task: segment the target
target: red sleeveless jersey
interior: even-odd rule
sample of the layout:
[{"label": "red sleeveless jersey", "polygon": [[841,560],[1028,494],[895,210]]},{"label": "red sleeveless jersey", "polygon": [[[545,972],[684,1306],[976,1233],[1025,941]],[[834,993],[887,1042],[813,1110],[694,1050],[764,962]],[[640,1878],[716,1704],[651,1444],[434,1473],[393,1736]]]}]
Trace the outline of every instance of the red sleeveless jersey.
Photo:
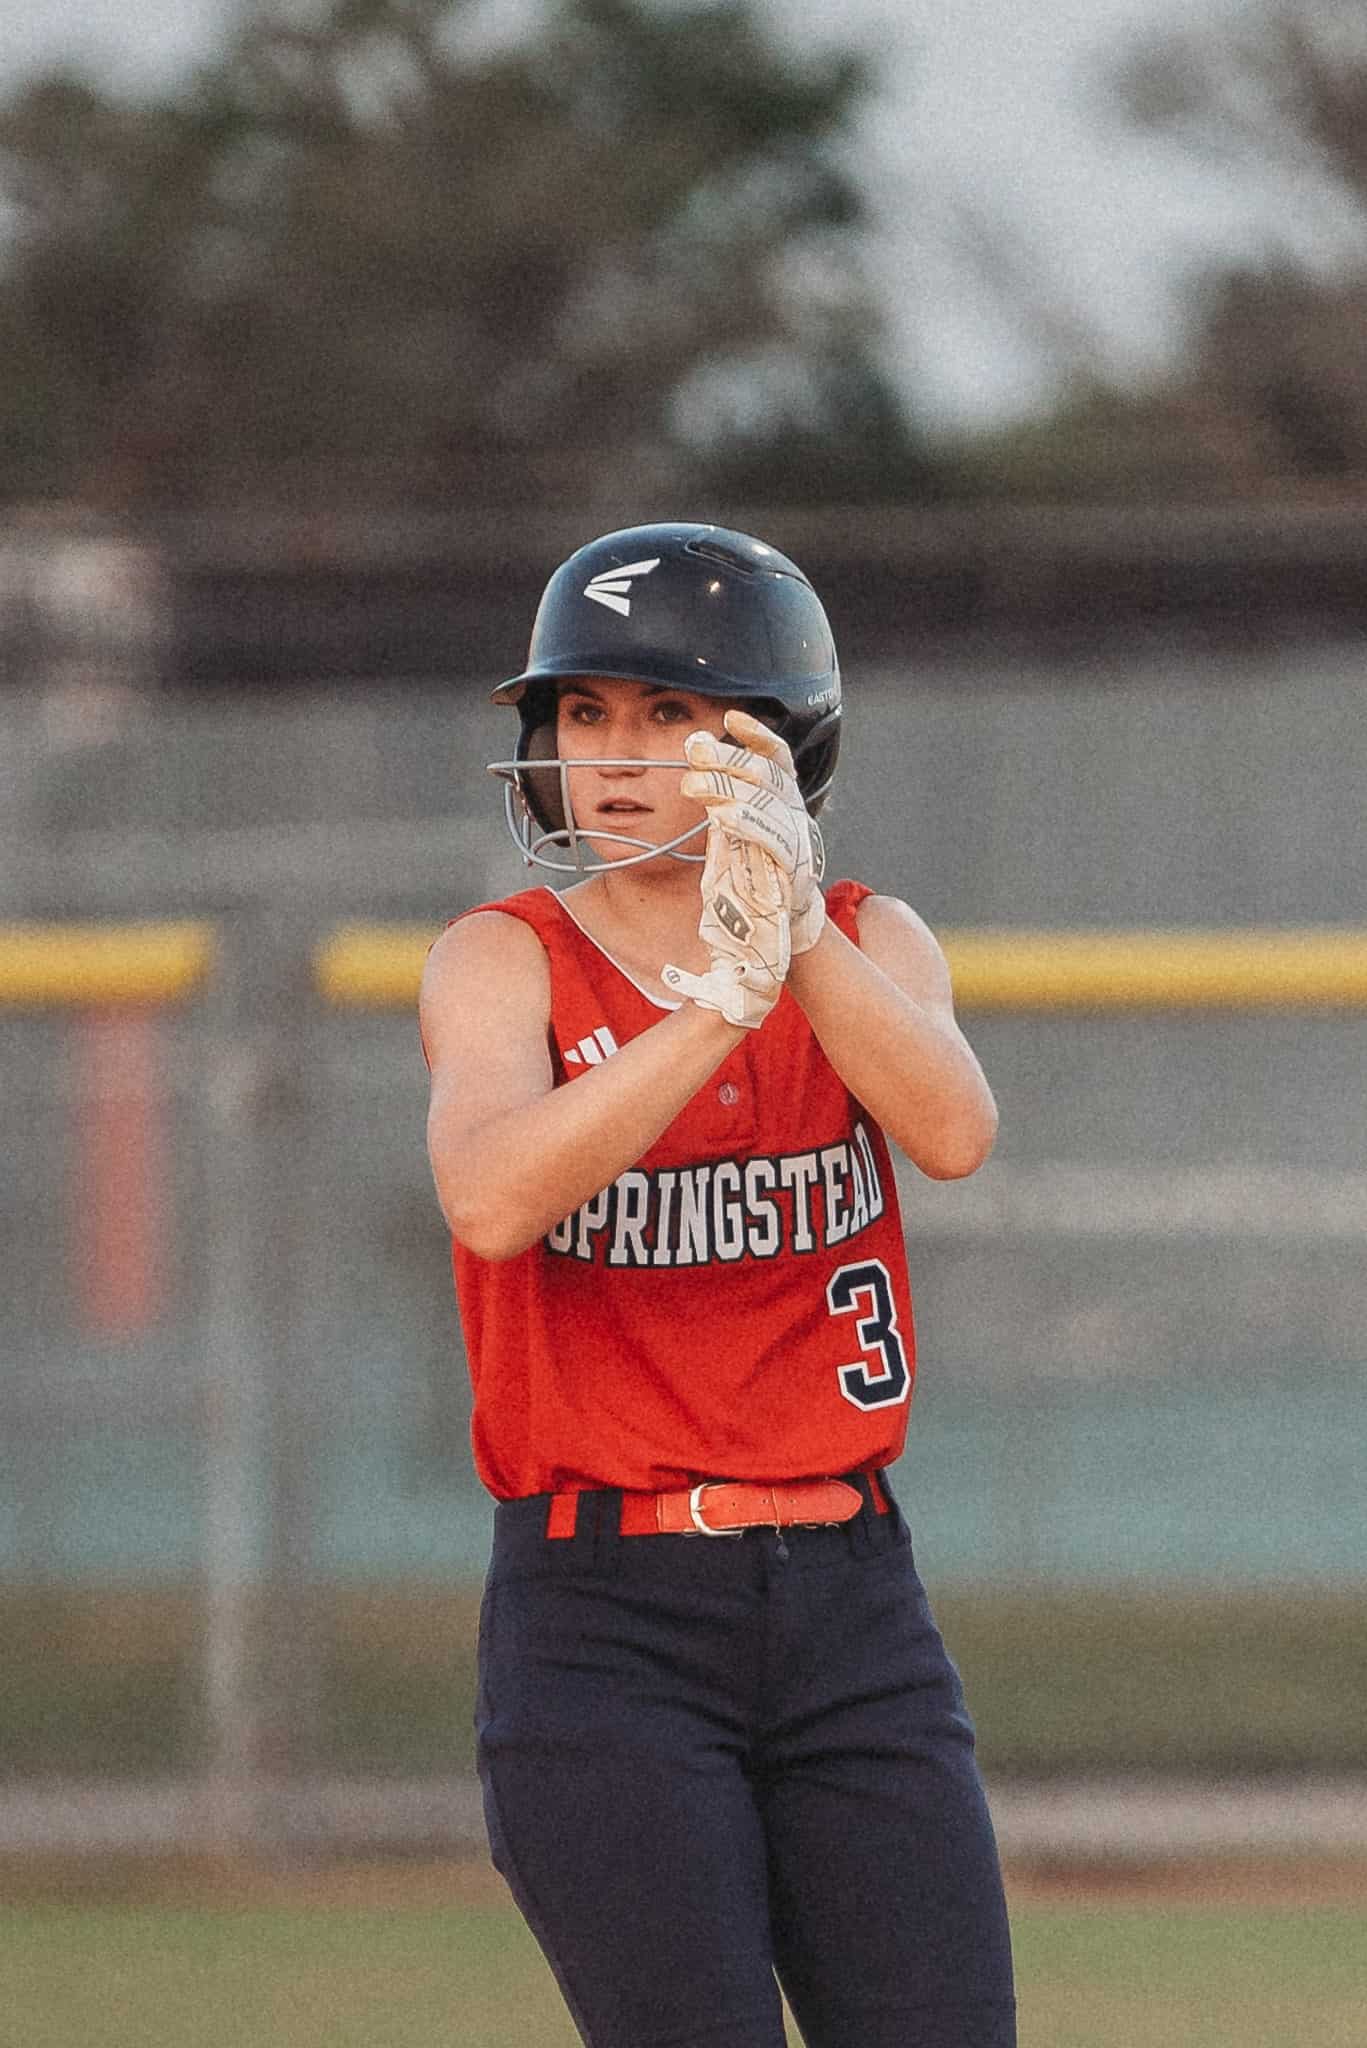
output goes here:
[{"label": "red sleeveless jersey", "polygon": [[[453,1267],[474,1393],[472,1440],[479,1477],[497,1498],[600,1487],[662,1491],[714,1478],[775,1481],[876,1469],[896,1459],[903,1445],[914,1370],[913,1322],[901,1220],[885,1135],[832,1069],[797,1002],[786,991],[762,1028],[747,1035],[640,1161],[520,1256],[491,1263],[454,1244]],[[480,907],[518,918],[535,929],[549,957],[554,1084],[569,1085],[677,1006],[646,994],[580,928],[562,899],[545,887]],[[826,892],[829,917],[857,943],[856,911],[869,889],[844,881]]]}]

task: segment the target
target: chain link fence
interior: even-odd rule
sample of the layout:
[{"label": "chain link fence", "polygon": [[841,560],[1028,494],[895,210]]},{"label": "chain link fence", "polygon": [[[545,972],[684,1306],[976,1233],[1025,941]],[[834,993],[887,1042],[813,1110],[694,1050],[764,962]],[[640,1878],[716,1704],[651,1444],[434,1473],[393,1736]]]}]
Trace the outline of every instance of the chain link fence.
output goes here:
[{"label": "chain link fence", "polygon": [[[467,1389],[442,1228],[422,1152],[425,1081],[411,1008],[340,1008],[319,990],[316,951],[341,922],[361,918],[426,927],[521,882],[482,763],[505,749],[504,725],[471,684],[437,682],[192,705],[143,690],[92,726],[55,718],[43,690],[15,689],[0,708],[9,785],[0,839],[0,921],[195,919],[212,933],[212,967],[173,1000],[127,999],[115,983],[43,1002],[0,988],[0,1139],[8,1165],[0,1197],[0,1597],[8,1648],[0,1688],[0,1836],[281,1841],[458,1836],[476,1826],[467,1782],[473,1615],[489,1520],[469,1467]],[[1004,1107],[998,1157],[968,1184],[903,1186],[924,1374],[900,1482],[930,1578],[973,1642],[974,1616],[1086,1612],[1173,1617],[1248,1614],[1288,1586],[1317,1629],[1341,1631],[1367,1580],[1358,1455],[1367,1296],[1367,1119],[1358,1010],[985,1012],[964,1018]],[[849,744],[831,824],[834,864],[907,896],[938,926],[1354,926],[1367,922],[1358,814],[1367,756],[1354,649],[1326,642],[1240,664],[1178,648],[1090,676],[937,668],[854,676]],[[1272,1762],[1350,1769],[1353,1708],[1328,1740],[1281,1730]],[[1134,1763],[1123,1727],[1106,1753],[1060,1739],[1047,1767]],[[1195,1764],[1258,1763],[1237,1732]],[[1287,1665],[1324,1650],[1297,1635]]]}]

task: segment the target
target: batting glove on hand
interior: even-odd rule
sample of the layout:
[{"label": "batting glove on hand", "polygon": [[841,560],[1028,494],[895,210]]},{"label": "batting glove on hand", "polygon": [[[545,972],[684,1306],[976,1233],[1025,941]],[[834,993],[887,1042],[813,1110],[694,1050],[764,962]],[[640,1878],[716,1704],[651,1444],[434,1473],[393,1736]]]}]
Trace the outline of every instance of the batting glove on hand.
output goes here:
[{"label": "batting glove on hand", "polygon": [[684,750],[691,767],[681,780],[681,794],[706,806],[711,824],[769,856],[788,880],[790,896],[791,951],[795,956],[810,949],[818,939],[825,921],[825,903],[818,885],[822,862],[820,843],[797,782],[789,747],[776,733],[746,713],[730,709],[724,719],[732,744],[702,730],[689,735]]},{"label": "batting glove on hand", "polygon": [[778,999],[791,960],[787,878],[765,851],[736,837],[710,819],[701,885],[703,907],[698,930],[710,953],[710,969],[701,977],[669,964],[661,971],[664,984],[702,1006],[719,1011],[731,1022],[754,1030],[760,1027]]}]

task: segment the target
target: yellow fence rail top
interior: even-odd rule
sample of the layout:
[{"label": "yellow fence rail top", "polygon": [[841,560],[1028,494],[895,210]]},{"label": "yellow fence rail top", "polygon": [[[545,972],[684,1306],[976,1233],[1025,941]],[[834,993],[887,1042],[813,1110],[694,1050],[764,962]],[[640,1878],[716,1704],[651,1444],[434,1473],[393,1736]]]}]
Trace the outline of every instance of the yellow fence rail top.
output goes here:
[{"label": "yellow fence rail top", "polygon": [[[961,929],[941,933],[960,1009],[1006,1011],[1367,1007],[1367,930],[1325,927],[1296,929],[1102,930]],[[322,997],[337,1006],[378,1009],[410,1007],[415,1003],[426,953],[441,927],[356,924],[338,928],[316,952],[315,979]]]},{"label": "yellow fence rail top", "polygon": [[0,1008],[90,1007],[176,1003],[201,990],[211,974],[215,947],[213,927],[205,923],[182,921],[139,924],[53,923],[0,924]]},{"label": "yellow fence rail top", "polygon": [[316,986],[326,1001],[340,1007],[376,1009],[408,1008],[415,1005],[427,952],[443,927],[437,926],[362,924],[339,926],[316,950],[314,964]]},{"label": "yellow fence rail top", "polygon": [[[1014,1011],[1367,1007],[1367,930],[1323,927],[1298,929],[1104,930],[957,929],[941,933],[961,1009]],[[64,923],[0,925],[0,1008],[175,1003],[201,991],[213,969],[216,936],[207,922],[183,921],[139,924]],[[356,923],[336,928],[315,951],[315,983],[324,999],[337,1007],[377,1010],[411,1008],[416,1000],[426,954],[440,926]]]},{"label": "yellow fence rail top", "polygon": [[1367,931],[1326,927],[1102,931],[984,930],[955,932],[945,938],[958,1002],[963,1008],[1020,1010],[1367,1007]]}]

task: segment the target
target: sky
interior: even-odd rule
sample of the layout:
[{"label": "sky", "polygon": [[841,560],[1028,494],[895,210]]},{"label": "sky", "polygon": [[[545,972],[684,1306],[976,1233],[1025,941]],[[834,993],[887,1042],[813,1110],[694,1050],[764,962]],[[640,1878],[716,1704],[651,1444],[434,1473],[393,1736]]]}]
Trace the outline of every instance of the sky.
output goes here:
[{"label": "sky", "polygon": [[[1217,253],[1248,253],[1311,231],[1286,193],[1183,160],[1173,148],[1123,131],[1100,86],[1107,67],[1137,35],[1193,20],[1189,0],[824,0],[758,0],[778,31],[800,42],[849,41],[875,54],[885,83],[853,147],[876,213],[869,260],[888,314],[888,366],[929,425],[951,431],[990,425],[1043,408],[1058,388],[1061,347],[1102,373],[1124,377],[1158,370],[1181,336],[1182,281]],[[211,51],[236,8],[233,0],[0,0],[0,91],[54,60],[76,61],[122,87],[165,82]],[[1015,278],[1008,305],[964,252],[966,241],[990,249]],[[495,33],[521,24],[536,0],[484,0]],[[1249,15],[1260,0],[1215,0],[1200,17]]]}]

